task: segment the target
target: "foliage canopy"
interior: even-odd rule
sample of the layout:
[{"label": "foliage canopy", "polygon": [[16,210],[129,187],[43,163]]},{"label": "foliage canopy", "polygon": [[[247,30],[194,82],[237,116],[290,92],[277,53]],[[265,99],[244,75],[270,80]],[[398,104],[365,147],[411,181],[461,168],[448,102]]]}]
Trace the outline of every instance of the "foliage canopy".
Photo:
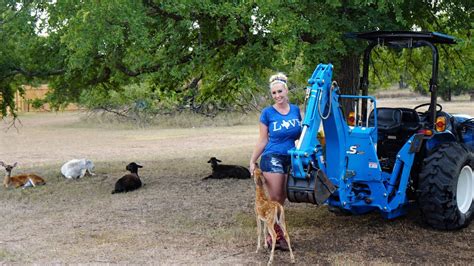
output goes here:
[{"label": "foliage canopy", "polygon": [[[363,42],[345,39],[342,35],[347,32],[383,30],[409,30],[413,28],[450,34],[462,39],[458,45],[442,48],[440,72],[446,76],[441,81],[445,88],[460,91],[473,90],[474,54],[472,44],[472,1],[344,0],[297,1],[212,1],[170,0],[56,1],[36,0],[22,1],[0,0],[0,75],[1,111],[3,116],[15,108],[13,95],[25,83],[47,82],[54,89],[47,99],[56,109],[69,102],[78,102],[89,108],[100,108],[124,112],[131,110],[147,111],[151,114],[187,109],[206,114],[212,114],[221,110],[246,110],[259,104],[262,97],[267,95],[267,77],[274,71],[284,71],[290,76],[291,88],[301,88],[316,65],[321,62],[332,62],[335,66],[335,77],[343,88],[356,88],[358,84],[360,56],[366,46]],[[393,62],[395,67],[385,72],[373,72],[372,84],[398,81],[401,68],[406,78],[413,86],[423,81],[429,70],[423,51],[416,51],[400,56],[400,52],[380,51],[374,59],[374,66]],[[394,57],[403,59],[395,63]]]}]

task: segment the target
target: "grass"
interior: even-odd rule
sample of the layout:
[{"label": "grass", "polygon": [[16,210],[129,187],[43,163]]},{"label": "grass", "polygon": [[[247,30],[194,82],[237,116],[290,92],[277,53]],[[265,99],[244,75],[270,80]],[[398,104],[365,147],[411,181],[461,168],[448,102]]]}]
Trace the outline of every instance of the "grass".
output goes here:
[{"label": "grass", "polygon": [[[0,234],[8,236],[4,241],[30,247],[27,259],[19,246],[0,247],[0,262],[45,263],[132,263],[141,264],[153,261],[163,263],[256,263],[268,260],[268,253],[263,250],[256,255],[256,228],[253,207],[254,186],[252,180],[213,180],[204,182],[200,179],[209,172],[209,166],[199,158],[189,160],[169,159],[143,162],[144,167],[140,172],[146,186],[135,192],[113,195],[110,192],[116,179],[124,172],[122,162],[97,162],[96,176],[75,180],[65,180],[57,175],[57,166],[42,166],[37,171],[50,176],[47,186],[31,189],[4,190],[0,195],[1,211],[9,216],[0,219],[14,221],[9,227],[0,228]],[[445,262],[450,261],[450,252],[458,250],[458,262],[466,262],[469,255],[469,245],[455,245],[437,256],[437,250],[449,247],[451,243],[465,243],[462,239],[470,239],[470,230],[453,234],[435,232],[420,227],[410,218],[402,218],[395,221],[386,221],[377,213],[360,216],[337,216],[320,207],[304,204],[288,203],[286,207],[286,217],[291,238],[296,250],[297,262],[304,264],[359,264],[363,262],[373,264],[430,262],[438,261]],[[286,264],[289,259],[286,253],[276,252],[276,260]],[[245,153],[235,158],[238,162],[246,162]],[[418,257],[410,256],[415,252],[424,252]]]},{"label": "grass", "polygon": [[[5,249],[1,248],[0,249],[0,264],[3,264],[3,262],[8,261],[17,261],[18,257],[18,254],[16,254],[16,255]],[[1,241],[0,243],[2,243]]]},{"label": "grass", "polygon": [[101,126],[107,128],[113,127],[114,128],[130,129],[139,127],[166,128],[190,128],[213,127],[247,125],[256,124],[259,115],[255,113],[250,113],[246,114],[234,112],[227,112],[221,113],[214,117],[210,117],[190,112],[180,112],[170,115],[158,115],[145,124],[141,124],[134,121],[125,120],[112,114],[90,114],[82,118],[83,123],[82,127],[102,125]]},{"label": "grass", "polygon": [[[78,120],[77,113],[27,115],[22,132],[4,133],[0,159],[10,162],[19,161],[17,173],[34,171],[46,178],[47,186],[30,189],[0,189],[0,198],[0,263],[30,263],[49,264],[53,263],[176,264],[256,264],[268,261],[268,253],[264,251],[256,254],[256,225],[254,211],[254,183],[250,180],[200,180],[210,174],[210,166],[206,163],[210,156],[215,156],[227,163],[247,166],[249,157],[258,136],[258,113],[240,117],[223,116],[211,121],[203,117],[183,116],[165,117],[161,124],[138,130],[129,130],[135,127],[110,121]],[[471,263],[474,225],[457,232],[438,232],[420,224],[418,214],[387,221],[377,213],[358,216],[336,216],[324,207],[300,203],[287,203],[285,207],[290,236],[295,247],[297,262],[301,264],[384,264],[392,263],[411,264],[427,263]],[[65,156],[95,156],[96,176],[75,180],[66,180],[61,177],[59,170]],[[110,195],[115,181],[125,173],[124,168],[131,158],[145,166],[139,171],[145,186],[134,192]],[[284,264],[289,262],[288,253],[276,252],[275,262]],[[76,140],[77,144],[72,150],[70,140]],[[200,127],[209,122],[209,127]],[[133,150],[138,151],[127,157]]]}]

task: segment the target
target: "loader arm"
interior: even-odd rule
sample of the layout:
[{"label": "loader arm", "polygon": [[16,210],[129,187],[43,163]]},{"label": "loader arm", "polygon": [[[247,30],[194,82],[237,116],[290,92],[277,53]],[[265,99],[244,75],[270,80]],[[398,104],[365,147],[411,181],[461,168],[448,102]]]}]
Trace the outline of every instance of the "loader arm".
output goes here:
[{"label": "loader arm", "polygon": [[[317,167],[323,171],[332,181],[337,183],[340,176],[344,174],[345,142],[348,127],[340,110],[338,100],[338,87],[332,85],[332,76],[333,66],[330,64],[319,64],[312,75],[308,82],[310,86],[308,89],[310,90],[308,102],[304,119],[302,125],[302,133],[295,148],[288,152],[291,156],[292,172],[292,176],[299,179],[307,179],[311,170]],[[330,149],[332,153],[327,153],[324,159],[322,146],[317,137],[318,131],[322,123],[326,137],[326,149]],[[317,161],[318,166],[312,164]]]}]

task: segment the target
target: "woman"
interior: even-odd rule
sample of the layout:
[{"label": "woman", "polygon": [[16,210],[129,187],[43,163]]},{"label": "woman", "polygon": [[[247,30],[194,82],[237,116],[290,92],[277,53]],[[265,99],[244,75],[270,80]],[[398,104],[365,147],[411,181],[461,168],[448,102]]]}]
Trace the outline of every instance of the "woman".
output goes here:
[{"label": "woman", "polygon": [[[288,154],[288,150],[295,147],[295,141],[299,138],[301,131],[301,116],[299,107],[288,102],[288,95],[287,78],[283,73],[279,73],[270,77],[269,81],[271,94],[275,104],[264,108],[260,116],[259,131],[259,138],[250,160],[250,170],[252,174],[258,159],[261,155],[260,166],[266,181],[266,186],[270,200],[276,201],[283,205],[286,199],[286,188],[287,172],[292,160]],[[285,250],[288,248],[278,224],[274,226],[277,233],[277,243],[280,249]],[[267,242],[271,241],[271,237],[267,235]]]}]

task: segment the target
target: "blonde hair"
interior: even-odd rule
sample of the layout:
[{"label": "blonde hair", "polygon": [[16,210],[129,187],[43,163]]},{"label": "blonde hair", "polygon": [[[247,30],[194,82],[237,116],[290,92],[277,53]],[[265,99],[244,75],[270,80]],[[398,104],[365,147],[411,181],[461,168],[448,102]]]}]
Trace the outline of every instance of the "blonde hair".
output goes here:
[{"label": "blonde hair", "polygon": [[276,74],[271,76],[269,80],[269,86],[271,90],[272,86],[278,83],[280,83],[282,84],[288,89],[287,83],[288,79],[286,75],[283,73],[280,72]]}]

